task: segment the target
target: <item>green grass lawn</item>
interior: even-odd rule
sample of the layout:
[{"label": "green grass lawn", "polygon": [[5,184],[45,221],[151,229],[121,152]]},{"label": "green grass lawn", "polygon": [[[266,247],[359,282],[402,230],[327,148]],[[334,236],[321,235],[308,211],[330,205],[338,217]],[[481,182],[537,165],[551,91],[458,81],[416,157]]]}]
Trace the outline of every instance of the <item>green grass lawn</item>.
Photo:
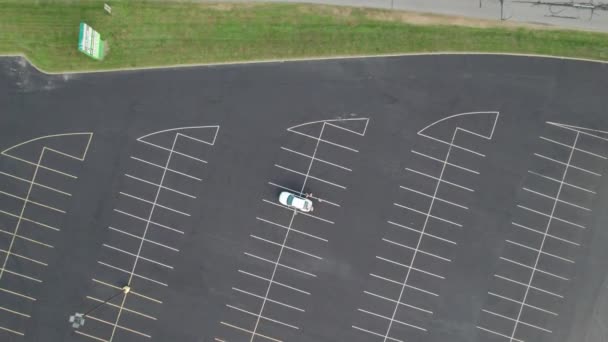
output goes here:
[{"label": "green grass lawn", "polygon": [[[103,11],[103,1],[71,0],[40,1],[26,0],[0,0],[0,54],[24,54],[38,67],[47,71],[86,70],[269,59],[420,52],[470,51],[542,54],[608,60],[608,35],[600,33],[537,29],[526,27],[502,27],[498,22],[496,27],[487,28],[441,25],[419,25],[392,18],[389,11],[369,10],[294,4],[220,5],[183,2],[108,1],[112,6],[114,15],[110,16]],[[79,21],[84,21],[96,29],[109,44],[110,52],[102,62],[92,60],[77,51]]]}]

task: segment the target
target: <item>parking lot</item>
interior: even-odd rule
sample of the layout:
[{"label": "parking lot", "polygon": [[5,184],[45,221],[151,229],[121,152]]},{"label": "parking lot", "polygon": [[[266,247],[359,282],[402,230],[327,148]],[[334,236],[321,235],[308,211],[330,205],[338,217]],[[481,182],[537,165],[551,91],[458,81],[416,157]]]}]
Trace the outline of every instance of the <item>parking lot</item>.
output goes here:
[{"label": "parking lot", "polygon": [[[573,342],[604,334],[590,319],[601,317],[608,262],[605,204],[608,192],[604,177],[608,168],[608,119],[603,111],[604,68],[600,64],[536,58],[483,55],[443,55],[205,67],[58,76],[43,75],[9,57],[0,62],[0,136],[0,341],[82,341],[311,342],[360,341]],[[277,201],[282,190],[313,200],[314,211],[302,213]],[[77,314],[84,314],[84,324],[73,324]]]}]

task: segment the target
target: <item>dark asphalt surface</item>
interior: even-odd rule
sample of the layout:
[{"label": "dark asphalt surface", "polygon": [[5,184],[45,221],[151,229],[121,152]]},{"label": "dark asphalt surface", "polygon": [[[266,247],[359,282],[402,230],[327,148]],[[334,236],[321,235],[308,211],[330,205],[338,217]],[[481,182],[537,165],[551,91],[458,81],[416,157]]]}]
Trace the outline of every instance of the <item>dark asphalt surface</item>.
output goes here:
[{"label": "dark asphalt surface", "polygon": [[[608,283],[608,212],[608,181],[608,117],[606,113],[607,65],[543,58],[452,55],[277,63],[50,76],[42,75],[18,58],[0,59],[0,151],[32,139],[61,133],[84,133],[36,140],[0,155],[0,263],[0,341],[228,341],[361,342],[365,341],[490,342],[511,341],[544,342],[607,341]],[[315,209],[312,215],[297,214],[276,204],[281,187],[314,195]],[[90,309],[130,282],[132,293],[118,296],[92,313],[76,332],[67,321],[70,315]]]}]

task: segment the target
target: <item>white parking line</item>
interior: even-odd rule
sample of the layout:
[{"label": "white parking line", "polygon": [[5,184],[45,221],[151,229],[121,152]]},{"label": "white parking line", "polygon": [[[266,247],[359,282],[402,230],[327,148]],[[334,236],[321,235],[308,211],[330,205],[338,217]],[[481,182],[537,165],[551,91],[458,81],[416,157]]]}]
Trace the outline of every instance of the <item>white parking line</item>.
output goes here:
[{"label": "white parking line", "polygon": [[390,224],[394,226],[402,228],[416,232],[425,236],[426,236],[442,241],[455,245],[457,245],[457,243],[453,241],[434,235],[429,233],[423,232],[419,230],[400,224],[390,221],[386,221]]},{"label": "white parking line", "polygon": [[314,158],[311,156],[304,153],[299,152],[285,147],[281,147],[283,150],[299,155],[303,156],[315,161],[318,161],[322,163],[336,167],[347,171],[352,172],[352,169],[345,167],[341,165],[337,164],[321,159],[314,157]]},{"label": "white parking line", "polygon": [[[23,212],[21,215],[18,215],[1,210],[0,209],[0,213],[16,218],[17,218],[21,221],[23,221],[30,222],[42,227],[50,229],[56,231],[60,231],[60,229],[34,220],[23,216]],[[25,203],[24,206],[25,208]]]},{"label": "white parking line", "polygon": [[[137,254],[129,252],[113,246],[104,243],[102,246],[109,248],[134,257],[137,257]],[[169,269],[173,269],[173,267],[169,265],[160,262],[147,258],[140,256],[138,257],[141,259],[150,262]]]},{"label": "white parking line", "polygon": [[566,262],[574,264],[576,262],[575,261],[562,257],[556,255],[539,249],[537,248],[531,247],[521,243],[515,242],[511,240],[504,240],[508,243],[524,248],[549,256],[553,257],[554,258],[562,260]]},{"label": "white parking line", "polygon": [[31,318],[31,316],[27,314],[22,313],[14,310],[3,307],[0,306],[0,310],[3,311],[7,312],[20,316],[27,318]]},{"label": "white parking line", "polygon": [[336,143],[323,139],[316,137],[303,133],[297,131],[291,130],[290,132],[305,136],[315,140],[319,142],[322,142],[328,144],[344,149],[354,152],[359,152],[358,150],[351,148],[347,146]]},{"label": "white parking line", "polygon": [[[184,232],[178,229],[176,229],[160,223],[152,221],[149,221],[152,225],[170,230],[181,234],[185,234]],[[137,219],[144,222],[148,222],[148,220],[144,218],[116,209],[113,210],[126,216],[128,216]]]},{"label": "white parking line", "polygon": [[103,342],[109,342],[109,341],[92,335],[85,333],[82,332],[78,330],[74,330],[75,333],[92,339]]},{"label": "white parking line", "polygon": [[377,317],[385,319],[390,321],[393,322],[416,329],[426,332],[427,332],[427,329],[411,324],[389,317],[382,315],[369,311],[362,309],[359,308],[358,311]]},{"label": "white parking line", "polygon": [[[310,197],[319,201],[319,202],[326,203],[333,206],[338,207],[340,207],[340,205],[338,204],[319,197],[314,196],[310,196]],[[299,191],[280,185],[277,184],[272,182],[268,182],[268,184],[282,189],[287,190],[294,193],[298,193]]]},{"label": "white parking line", "polygon": [[479,326],[475,326],[479,329],[487,332],[498,336],[503,337],[510,340],[510,341],[521,342],[525,342],[525,341],[520,339],[514,338],[508,335],[503,334],[489,329]]},{"label": "white parking line", "polygon": [[26,183],[50,190],[66,196],[72,196],[71,194],[46,185],[29,180],[10,174],[0,171],[0,174],[3,175],[19,180]]},{"label": "white parking line", "polygon": [[[435,197],[435,199],[444,203],[451,204],[451,205],[459,207],[463,209],[468,210],[468,207],[449,201],[438,197]],[[404,186],[400,186],[401,189],[407,190],[424,196],[430,198],[434,197],[433,196],[420,191],[415,190]]]},{"label": "white parking line", "polygon": [[[41,164],[41,160],[40,160],[36,163],[14,156],[6,154],[3,154],[3,155],[14,159],[36,167],[37,168],[43,169],[62,175],[73,179],[77,179],[78,177],[71,174],[48,167]],[[51,150],[43,146],[43,151],[46,150]]]},{"label": "white parking line", "polygon": [[288,228],[288,227],[271,221],[263,218],[257,217],[255,218],[258,220],[267,223],[271,225],[275,226],[295,232],[305,236],[307,236],[324,242],[328,242],[328,240],[317,236],[312,234],[307,233],[293,228]]},{"label": "white parking line", "polygon": [[[134,273],[133,276],[158,284],[164,286],[168,286],[168,284],[163,283],[159,281]],[[131,274],[131,272],[115,266],[99,261],[98,262],[98,263],[107,267],[110,268],[120,271],[127,274]]]},{"label": "white parking line", "polygon": [[460,146],[452,143],[435,138],[434,137],[419,133],[419,135],[430,139],[447,145],[473,154],[483,157],[485,157],[485,154],[480,153],[476,151]]},{"label": "white parking line", "polygon": [[[296,326],[289,324],[283,322],[278,320],[274,319],[261,315],[258,316],[262,319],[288,327],[292,328],[293,329],[299,330],[300,329]],[[237,311],[245,313],[249,315],[257,317],[258,315],[249,311],[227,304],[226,304],[227,307]]]},{"label": "white parking line", "polygon": [[[141,298],[143,298],[162,305],[162,301],[144,295],[135,291],[131,290],[129,293]],[[122,288],[93,278],[92,281],[102,285],[104,285],[117,290],[121,290]]]},{"label": "white parking line", "polygon": [[[317,219],[318,220],[331,224],[335,224],[335,222],[316,216],[305,212],[298,211],[296,215],[302,215]],[[293,212],[295,210],[291,208],[290,208],[266,199],[261,200],[267,203],[286,209]]]},{"label": "white parking line", "polygon": [[429,310],[423,309],[419,307],[409,304],[402,302],[386,297],[373,293],[369,291],[364,291],[364,293],[387,301],[404,306],[429,314],[433,315],[433,312]]},{"label": "white parking line", "polygon": [[426,213],[422,211],[408,207],[404,205],[397,203],[393,203],[395,206],[412,211],[413,212],[441,221],[451,224],[458,227],[462,227],[462,224],[457,223],[453,221],[448,220],[434,215],[429,214],[431,213]]},{"label": "white parking line", "polygon": [[401,282],[397,281],[384,277],[374,274],[370,273],[370,276],[392,283],[402,286],[404,286],[427,294],[435,296],[439,296],[438,294],[412,286],[408,284],[404,284]]},{"label": "white parking line", "polygon": [[[16,257],[33,262],[39,264],[43,266],[48,266],[48,264],[31,258],[24,256],[20,254],[14,253],[16,252],[11,252],[10,254],[15,257]],[[0,249],[0,252],[3,253],[8,254],[8,251],[4,250],[5,249]]]},{"label": "white parking line", "polygon": [[441,279],[445,279],[445,277],[426,271],[417,268],[412,266],[406,265],[402,263],[385,258],[384,257],[376,256],[377,259],[403,267],[407,269],[409,269],[422,273]]},{"label": "white parking line", "polygon": [[462,166],[442,160],[414,150],[411,150],[412,153],[416,154],[441,163],[443,164],[445,162],[445,164],[474,174],[480,174],[479,172]]},{"label": "white parking line", "polygon": [[352,328],[364,332],[392,341],[397,342],[403,342],[405,341],[401,340],[388,336],[385,336],[385,335],[362,328],[358,327],[359,326],[352,325]]},{"label": "white parking line", "polygon": [[326,184],[328,184],[341,189],[346,189],[346,187],[341,185],[321,178],[308,175],[308,174],[291,169],[278,164],[274,164],[275,166],[276,167],[287,171],[296,174],[309,178],[317,180]]},{"label": "white parking line", "polygon": [[500,314],[484,309],[481,311],[488,313],[488,314],[503,318],[514,322],[518,322],[527,326],[550,333],[552,333],[552,331],[538,326],[533,324],[528,323],[520,320],[519,321],[513,318]]},{"label": "white parking line", "polygon": [[[292,250],[301,254],[309,256],[319,260],[322,260],[323,258],[307,252],[285,245],[284,248],[289,249],[287,250]],[[281,244],[252,234],[250,236],[255,239],[277,246],[282,246]]]},{"label": "white parking line", "polygon": [[137,180],[141,182],[145,183],[159,187],[166,190],[185,196],[196,200],[196,196],[191,195],[184,192],[173,189],[169,187],[158,184],[138,177],[133,176],[129,174],[125,174],[126,177]]},{"label": "white parking line", "polygon": [[[384,238],[382,240],[388,243],[402,247],[413,251],[416,248],[403,244]],[[418,252],[422,254],[428,255],[448,262],[451,262],[451,260],[447,258],[442,257],[438,255],[424,251],[425,250],[418,249]]]},{"label": "white parking line", "polygon": [[36,301],[36,298],[19,293],[3,288],[0,287],[0,291],[14,295],[22,298],[27,299],[31,301]]},{"label": "white parking line", "polygon": [[233,290],[238,292],[252,296],[259,299],[263,299],[266,298],[266,301],[274,303],[294,310],[302,312],[305,312],[305,310],[288,304],[259,295],[246,291],[240,289],[235,287],[232,287]]},{"label": "white parking line", "polygon": [[489,295],[502,299],[515,303],[528,307],[532,308],[536,310],[550,314],[554,316],[558,316],[558,314],[554,312],[535,306],[510,298],[491,292],[488,292]]},{"label": "white parking line", "polygon": [[134,234],[129,233],[113,227],[109,226],[108,228],[115,231],[125,235],[133,237],[147,242],[153,244],[169,249],[176,252],[179,252],[179,249],[174,248],[149,239],[146,239]]},{"label": "white parking line", "polygon": [[[533,267],[504,257],[500,257],[500,259],[516,265],[518,265],[528,269],[534,269]],[[536,268],[536,271],[545,274],[555,277],[559,279],[566,280],[566,281],[570,280],[570,279],[563,277],[547,271],[541,270],[543,269]]]},{"label": "white parking line", "polygon": [[299,269],[294,267],[288,266],[268,259],[260,257],[256,255],[246,252],[244,252],[245,255],[273,264],[275,264],[284,268],[288,269],[313,277],[317,277],[316,275]]},{"label": "white parking line", "polygon": [[566,201],[560,199],[555,197],[538,192],[524,187],[523,190],[549,199],[575,207],[583,210],[590,211],[592,210],[590,209],[582,206]]},{"label": "white parking line", "polygon": [[[167,171],[184,176],[198,181],[202,181],[202,179],[185,173],[169,168],[167,168]],[[141,159],[133,156],[130,157],[130,158],[141,162],[147,164],[154,166],[158,168],[164,169],[164,167],[160,165]]]},{"label": "white parking line", "polygon": [[558,294],[538,287],[532,286],[522,282],[503,276],[496,274],[495,273],[494,277],[516,284],[532,289],[563,299],[564,298],[563,296]]},{"label": "white parking line", "polygon": [[553,140],[542,136],[540,136],[540,139],[547,141],[572,149],[600,158],[605,160],[608,159],[608,157],[578,148],[570,145]]},{"label": "white parking line", "polygon": [[18,196],[2,191],[0,191],[0,194],[3,194],[9,197],[17,199],[22,201],[26,203],[31,203],[38,206],[61,213],[65,214],[67,212],[66,211],[47,205]]},{"label": "white parking line", "polygon": [[541,174],[533,171],[531,171],[529,169],[528,173],[547,179],[564,185],[583,191],[594,194],[596,194],[596,192],[586,188],[579,186],[563,181],[563,182],[557,179],[547,176]]},{"label": "white parking line", "polygon": [[12,329],[6,328],[2,326],[0,326],[0,330],[5,331],[21,336],[25,336],[24,333],[22,333]]},{"label": "white parking line", "polygon": [[228,342],[225,340],[223,340],[216,337],[215,339],[214,337],[214,341],[221,342]]},{"label": "white parking line", "polygon": [[40,245],[44,246],[48,248],[54,248],[53,246],[24,236],[13,233],[3,230],[0,229],[0,233],[2,233],[16,237],[21,239],[27,241]]},{"label": "white parking line", "polygon": [[277,342],[283,342],[282,340],[276,339],[253,331],[236,326],[222,321],[219,323],[225,326],[251,334],[254,336],[258,336],[265,339]]},{"label": "white parking line", "polygon": [[118,328],[135,334],[141,336],[148,338],[152,337],[149,335],[136,330],[132,329],[119,325],[103,320],[94,316],[88,315],[87,314],[87,318]]},{"label": "white parking line", "polygon": [[[130,312],[136,315],[147,318],[153,320],[157,320],[157,318],[143,313],[138,311],[123,307],[122,309],[128,312]],[[86,296],[86,298],[99,303],[103,303],[115,308],[120,308],[120,306],[112,303],[110,302],[105,302],[104,300],[100,299],[90,296]]]},{"label": "white parking line", "polygon": [[441,183],[443,183],[451,185],[455,187],[457,187],[470,192],[474,192],[475,190],[455,183],[441,179],[437,177],[409,168],[406,168],[407,171],[421,175],[438,181]]},{"label": "white parking line", "polygon": [[[576,246],[580,246],[580,244],[554,235],[548,234],[546,234],[546,236],[563,242],[571,244]],[[531,228],[515,222],[512,222],[512,225],[521,228],[543,235],[544,234],[543,232],[536,229]]]},{"label": "white parking line", "polygon": [[543,159],[551,161],[556,163],[562,165],[585,172],[595,176],[602,176],[601,174],[585,169],[584,168],[569,164],[543,155],[536,153],[534,153],[534,155]]},{"label": "white parking line", "polygon": [[154,201],[147,200],[127,193],[121,192],[118,193],[121,194],[121,195],[135,199],[145,203],[151,204],[155,207],[159,207],[185,216],[191,216],[190,214],[171,208],[170,207],[159,204]]},{"label": "white parking line", "polygon": [[[154,144],[147,141],[138,139],[138,141],[163,150],[168,151],[172,154],[176,154],[202,163],[207,164],[208,162],[204,160],[178,151],[173,148],[169,149],[169,148]],[[185,135],[178,133],[177,133],[175,137],[176,138],[181,135],[181,136],[185,136]],[[199,141],[201,140],[195,139]],[[174,146],[172,147],[175,147],[175,143]]]},{"label": "white parking line", "polygon": [[6,268],[0,268],[0,272],[1,272],[14,275],[18,277],[30,280],[35,281],[39,283],[42,283],[42,280],[16,272]]},{"label": "white parking line", "polygon": [[274,280],[271,281],[270,279],[261,276],[248,272],[242,270],[238,270],[238,272],[256,278],[263,280],[267,282],[281,286],[307,295],[311,295],[311,293],[285,284]]},{"label": "white parking line", "polygon": [[550,214],[544,213],[540,211],[529,208],[522,205],[517,205],[517,207],[521,208],[528,211],[547,217],[552,217],[552,219],[562,222],[578,227],[582,229],[586,229],[586,227],[582,225],[560,218]]}]

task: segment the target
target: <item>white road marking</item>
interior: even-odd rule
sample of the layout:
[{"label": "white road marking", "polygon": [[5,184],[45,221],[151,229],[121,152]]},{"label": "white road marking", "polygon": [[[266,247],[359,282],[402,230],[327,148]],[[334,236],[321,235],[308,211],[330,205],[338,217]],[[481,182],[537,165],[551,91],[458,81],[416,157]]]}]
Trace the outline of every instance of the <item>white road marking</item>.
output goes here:
[{"label": "white road marking", "polygon": [[21,336],[25,336],[24,333],[22,333],[12,329],[6,328],[2,326],[0,326],[0,330],[5,331]]},{"label": "white road marking", "polygon": [[244,252],[245,255],[273,264],[275,264],[284,268],[288,269],[313,277],[317,277],[316,275],[299,269],[294,267],[288,266],[268,259],[246,252]]},{"label": "white road marking", "polygon": [[269,340],[277,342],[284,342],[281,340],[277,339],[264,335],[258,333],[247,329],[241,328],[237,326],[221,321],[220,324],[225,325],[225,326],[251,334],[254,336],[258,336],[263,338]]},{"label": "white road marking", "polygon": [[[79,178],[78,177],[68,173],[61,171],[36,163],[17,157],[10,155],[4,155],[6,156],[25,163],[31,165],[35,166],[38,168],[53,172],[69,178],[75,179]],[[47,151],[53,150],[43,146],[42,150],[49,150]],[[55,150],[52,151],[56,152]]]},{"label": "white road marking", "polygon": [[563,296],[558,294],[538,287],[532,286],[522,282],[515,280],[511,279],[507,277],[496,274],[495,273],[494,277],[516,284],[526,287],[528,289],[533,289],[562,299],[564,298]]},{"label": "white road marking", "polygon": [[406,168],[407,171],[421,175],[438,181],[438,182],[448,184],[454,186],[470,192],[474,192],[475,190],[455,183],[441,179],[436,177],[410,168]]},{"label": "white road marking", "polygon": [[0,233],[2,233],[16,237],[36,244],[44,246],[48,248],[54,248],[52,245],[46,244],[36,240],[20,235],[3,230],[0,229]]},{"label": "white road marking", "polygon": [[462,224],[457,223],[453,221],[448,220],[434,215],[429,214],[431,213],[426,213],[422,211],[408,207],[404,205],[398,203],[394,203],[394,205],[401,208],[406,209],[419,214],[427,216],[431,218],[451,224],[458,227],[462,227]]},{"label": "white road marking", "polygon": [[[336,203],[329,201],[325,199],[314,196],[312,196],[310,197],[319,201],[319,202],[326,203],[333,206],[338,207],[340,207],[340,205]],[[272,182],[268,182],[268,184],[276,187],[279,188],[295,193],[299,192],[299,191],[280,185],[277,184]]]},{"label": "white road marking", "polygon": [[479,329],[495,335],[503,337],[513,341],[520,342],[526,342],[523,340],[517,339],[501,333],[479,326],[475,326]]},{"label": "white road marking", "polygon": [[[143,276],[138,274],[133,273],[133,276],[158,284],[164,286],[168,287],[168,284]],[[115,266],[108,264],[104,262],[98,261],[98,263],[107,267],[110,268],[120,271],[127,274],[131,274],[131,272]]]},{"label": "white road marking", "polygon": [[72,196],[71,194],[57,189],[49,186],[44,185],[40,183],[35,182],[10,174],[0,171],[0,174],[19,180],[26,183],[50,190],[66,196]]},{"label": "white road marking", "polygon": [[[172,148],[171,149],[155,144],[142,140],[139,139],[137,140],[143,143],[163,150],[168,151],[172,154],[174,154],[182,156],[202,163],[207,164],[208,162],[202,159],[177,151]],[[178,132],[175,136],[175,140],[179,136],[184,134],[179,134]]]},{"label": "white road marking", "polygon": [[[157,320],[157,318],[143,313],[138,311],[123,307],[123,310],[127,311],[139,316],[147,318],[153,320]],[[120,308],[120,306],[109,302],[106,303],[104,300],[100,299],[90,296],[86,296],[86,298],[99,303],[103,303],[115,308]]]},{"label": "white road marking", "polygon": [[[115,324],[90,315],[87,315],[87,318],[103,323],[109,325],[116,327],[114,328],[119,328],[125,331],[127,331],[144,337],[151,338],[151,336],[136,330],[132,329],[119,325],[115,325]],[[111,337],[110,342],[112,338],[113,337]]]},{"label": "white road marking", "polygon": [[359,152],[358,150],[351,148],[347,146],[336,143],[316,137],[303,133],[296,131],[289,131],[297,134],[308,137],[317,141],[319,141],[328,144],[344,149],[354,152]]},{"label": "white road marking", "polygon": [[540,196],[543,197],[556,201],[584,210],[589,211],[591,211],[591,209],[582,206],[566,201],[560,199],[549,195],[544,194],[540,192],[529,189],[524,187],[523,190]]},{"label": "white road marking", "polygon": [[82,332],[78,330],[74,330],[75,333],[92,339],[103,342],[109,342],[109,341],[92,335],[85,333]]},{"label": "white road marking", "polygon": [[315,157],[314,159],[312,156],[284,147],[281,147],[283,150],[299,155],[303,156],[316,161],[342,169],[347,171],[352,172],[352,169],[345,167],[341,165],[337,164],[321,159]]},{"label": "white road marking", "polygon": [[488,314],[503,318],[514,322],[518,322],[527,326],[550,333],[552,333],[552,331],[532,324],[521,321],[522,320],[517,321],[516,319],[500,314],[487,310],[483,309],[482,311],[488,313]]},{"label": "white road marking", "polygon": [[[149,221],[152,225],[167,229],[181,234],[185,234],[182,230],[176,229],[160,223],[152,221]],[[144,218],[116,209],[113,210],[126,216],[128,216],[137,219],[141,221],[148,222],[148,220]]]},{"label": "white road marking", "polygon": [[31,297],[23,294],[19,293],[3,288],[0,287],[0,291],[14,295],[22,298],[27,299],[31,301],[36,301],[36,298]]},{"label": "white road marking", "polygon": [[[146,299],[159,304],[162,304],[162,301],[152,298],[131,290],[129,293],[139,297],[142,298]],[[104,285],[117,290],[121,290],[122,288],[93,278],[92,281],[102,285]]]},{"label": "white road marking", "polygon": [[275,166],[276,167],[298,175],[305,176],[305,178],[309,178],[317,180],[326,184],[328,184],[341,189],[346,189],[346,187],[336,183],[317,177],[311,176],[305,173],[294,170],[283,166],[278,164],[274,164]]},{"label": "white road marking", "polygon": [[[580,244],[554,235],[548,234],[546,234],[546,236],[563,242],[571,244],[576,246],[580,246]],[[524,229],[543,235],[544,233],[536,229],[531,228],[515,222],[512,222],[512,225]]]},{"label": "white road marking", "polygon": [[385,338],[391,341],[398,342],[405,342],[403,341],[392,337],[388,337],[383,334],[382,334],[375,332],[363,328],[357,327],[359,326],[352,325],[352,329],[353,328],[357,330],[371,334],[376,336]]},{"label": "white road marking", "polygon": [[[39,264],[43,266],[48,266],[48,264],[19,254],[12,252],[11,255],[19,258],[33,262]],[[3,253],[7,253],[9,252],[3,249],[0,249],[0,252]]]},{"label": "white road marking", "polygon": [[429,310],[423,309],[419,307],[409,304],[402,302],[397,301],[393,299],[376,294],[369,291],[364,291],[364,293],[387,301],[393,302],[393,303],[408,307],[429,314],[433,315],[433,312]]},{"label": "white road marking", "polygon": [[[1,210],[0,209],[0,213],[4,214],[8,216],[14,217],[19,219],[19,221],[23,221],[30,222],[42,227],[50,229],[56,231],[60,231],[60,229],[59,228],[48,225],[23,216],[23,212],[19,215],[14,214]],[[25,202],[23,207],[25,208],[27,202]]]},{"label": "white road marking", "polygon": [[457,243],[453,241],[444,238],[428,233],[400,224],[390,221],[386,221],[390,224],[394,226],[402,228],[416,232],[424,236],[426,236],[442,241],[455,245],[457,245]]},{"label": "white road marking", "polygon": [[196,196],[191,195],[184,192],[173,189],[147,180],[137,177],[133,176],[129,174],[125,174],[126,177],[137,180],[141,182],[156,186],[157,187],[162,187],[160,188],[182,195],[196,200]]},{"label": "white road marking", "polygon": [[328,242],[328,240],[317,236],[312,234],[307,233],[293,228],[288,228],[288,227],[271,221],[263,218],[257,217],[256,218],[257,220],[276,226],[285,229],[289,229],[289,230],[300,234],[306,236],[325,242]]},{"label": "white road marking", "polygon": [[[452,163],[446,162],[446,164],[453,167],[478,175],[480,174],[479,172],[462,166]],[[445,161],[442,160],[414,150],[411,150],[412,153],[422,156],[437,162],[444,163]]]},{"label": "white road marking", "polygon": [[532,308],[536,310],[550,314],[554,316],[558,316],[558,314],[542,308],[535,306],[510,298],[496,294],[497,293],[488,292],[489,295],[506,300],[515,303],[528,307]]},{"label": "white road marking", "polygon": [[545,156],[538,153],[534,153],[534,155],[543,159],[551,161],[558,164],[562,165],[585,172],[598,177],[602,176],[601,174],[585,169],[584,168],[573,165]]},{"label": "white road marking", "polygon": [[382,315],[369,311],[362,309],[359,308],[358,311],[377,317],[381,318],[406,326],[426,332],[427,332],[427,329],[411,324],[389,317]]},{"label": "white road marking", "polygon": [[42,280],[16,272],[6,268],[0,268],[0,271],[4,273],[11,274],[16,276],[22,278],[38,282],[38,283],[42,283]]},{"label": "white road marking", "polygon": [[[435,199],[444,203],[451,204],[451,205],[459,207],[463,209],[468,210],[469,208],[465,206],[446,200],[438,197],[435,197]],[[423,192],[412,189],[404,186],[400,186],[401,189],[407,190],[424,196],[430,198],[432,198],[432,195],[427,194]]]},{"label": "white road marking", "polygon": [[[309,256],[319,260],[321,260],[324,258],[315,255],[295,248],[286,245],[283,247],[289,250],[292,250],[301,254]],[[281,246],[281,244],[258,236],[253,234],[249,235],[255,239],[277,246]]]},{"label": "white road marking", "polygon": [[[306,216],[331,224],[335,224],[333,221],[322,218],[305,212],[299,211],[298,210],[297,214]],[[280,207],[286,209],[290,211],[292,211],[295,209],[290,208],[266,199],[261,200],[269,204]]]},{"label": "white road marking", "polygon": [[305,312],[305,310],[288,304],[259,295],[246,291],[240,289],[235,287],[231,288],[235,291],[252,296],[259,299],[264,299],[265,297],[267,301],[298,311],[303,312]]},{"label": "white road marking", "polygon": [[573,148],[574,150],[578,151],[597,157],[605,160],[608,159],[608,157],[578,148],[575,147],[570,145],[553,140],[542,136],[540,136],[540,139],[554,143],[568,148],[571,149]]},{"label": "white road marking", "polygon": [[[500,257],[500,259],[516,265],[518,265],[528,269],[534,269],[533,267],[520,262],[515,261],[504,257]],[[536,271],[545,274],[567,281],[570,280],[570,279],[557,275],[553,273],[536,268]]]},{"label": "white road marking", "polygon": [[0,194],[3,194],[9,197],[17,199],[22,201],[26,203],[31,203],[38,206],[61,213],[65,214],[67,212],[66,211],[47,205],[34,201],[18,196],[2,191],[0,191]]},{"label": "white road marking", "polygon": [[511,240],[504,240],[508,243],[524,248],[534,251],[538,253],[553,257],[554,258],[562,260],[566,262],[574,264],[575,263],[573,260],[562,257],[559,256],[542,250],[537,248],[531,247],[521,243],[515,242]]},{"label": "white road marking", "polygon": [[[129,252],[113,246],[104,243],[102,246],[109,248],[134,257],[137,257],[137,254]],[[169,265],[147,258],[140,256],[138,257],[141,259],[150,262],[169,269],[173,269],[173,267]]]},{"label": "white road marking", "polygon": [[568,183],[564,181],[563,182],[557,179],[547,176],[541,174],[533,171],[528,171],[528,173],[541,177],[545,179],[548,179],[561,184],[577,189],[583,191],[594,194],[596,194],[596,192],[586,188],[569,183]]},{"label": "white road marking", "polygon": [[[202,179],[173,169],[167,168],[167,171],[184,176],[198,181],[202,181]],[[129,157],[140,162],[154,166],[158,168],[164,169],[164,167],[160,165],[141,159],[133,156]]]},{"label": "white road marking", "polygon": [[22,313],[14,310],[3,307],[0,306],[0,310],[3,311],[7,312],[20,316],[27,318],[31,318],[31,316],[27,314]]},{"label": "white road marking", "polygon": [[190,214],[171,208],[167,206],[156,203],[156,201],[150,201],[130,194],[123,192],[119,192],[121,195],[135,199],[145,203],[152,204],[154,208],[155,207],[159,207],[185,216],[191,216]]},{"label": "white road marking", "polygon": [[[278,320],[274,319],[261,315],[259,317],[262,319],[275,323],[298,330],[300,329],[296,326],[289,324],[283,322]],[[257,317],[259,315],[254,313],[234,306],[227,304],[226,305],[227,307],[237,311],[245,313],[252,316],[256,316]]]},{"label": "white road marking", "polygon": [[582,225],[563,219],[550,214],[544,213],[540,211],[529,208],[522,205],[517,205],[517,207],[521,208],[528,211],[533,212],[540,215],[551,218],[558,221],[563,222],[582,229],[586,229],[586,227]]},{"label": "white road marking", "polygon": [[403,267],[407,269],[409,269],[422,273],[441,279],[445,279],[445,277],[426,271],[423,270],[415,267],[406,265],[390,259],[378,256],[376,256],[377,259]]},{"label": "white road marking", "polygon": [[311,295],[311,293],[285,284],[274,280],[271,281],[270,279],[261,276],[248,272],[242,270],[238,270],[239,273],[245,274],[250,276],[256,278],[269,282],[271,282],[278,285],[307,295]]},{"label": "white road marking", "polygon": [[137,235],[129,233],[113,227],[109,226],[108,228],[115,231],[125,235],[133,237],[146,242],[160,246],[171,250],[179,253],[179,249],[174,248],[158,242],[148,239],[143,238]]},{"label": "white road marking", "polygon": [[[411,250],[415,250],[415,248],[407,245],[403,244],[384,238],[382,240],[388,243],[402,247]],[[422,254],[428,255],[448,262],[451,262],[451,260],[432,253],[427,252],[420,249],[418,249],[418,252]]]},{"label": "white road marking", "polygon": [[401,282],[397,281],[384,277],[374,274],[370,273],[370,276],[386,281],[392,283],[402,286],[403,285],[406,287],[431,295],[435,296],[435,297],[439,296],[438,294],[412,286],[408,284],[405,284],[405,285]]}]

